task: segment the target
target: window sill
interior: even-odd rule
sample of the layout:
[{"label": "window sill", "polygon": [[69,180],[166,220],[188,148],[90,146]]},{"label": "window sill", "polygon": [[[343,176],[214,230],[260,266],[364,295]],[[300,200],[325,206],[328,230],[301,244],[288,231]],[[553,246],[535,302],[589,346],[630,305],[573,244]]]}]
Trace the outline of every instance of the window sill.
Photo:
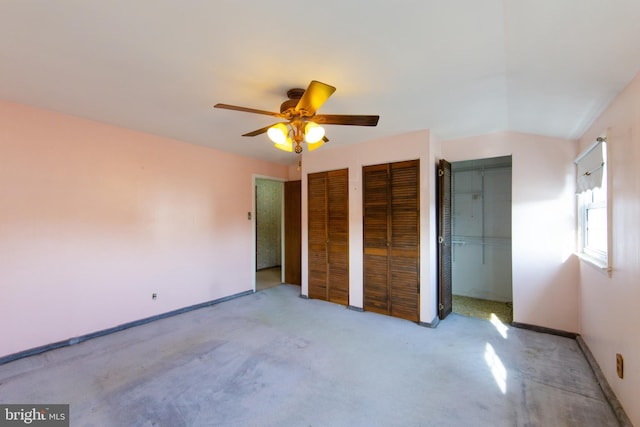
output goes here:
[{"label": "window sill", "polygon": [[596,268],[604,274],[610,276],[612,271],[612,267],[602,260],[591,256],[583,252],[575,252],[575,255],[582,261]]}]

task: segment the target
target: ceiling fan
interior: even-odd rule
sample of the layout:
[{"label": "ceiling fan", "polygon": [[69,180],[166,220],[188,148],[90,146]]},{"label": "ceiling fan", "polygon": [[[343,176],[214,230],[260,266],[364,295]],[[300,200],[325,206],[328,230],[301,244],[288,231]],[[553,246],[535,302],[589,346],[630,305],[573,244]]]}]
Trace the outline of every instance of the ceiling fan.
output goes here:
[{"label": "ceiling fan", "polygon": [[329,141],[324,134],[324,129],[319,125],[377,126],[379,115],[335,115],[315,114],[318,110],[337,89],[333,86],[313,80],[306,89],[295,88],[287,91],[288,99],[281,104],[279,113],[219,103],[213,107],[232,110],[267,115],[287,120],[241,135],[251,137],[266,133],[274,143],[275,147],[285,151],[299,153],[303,151],[301,143],[306,141],[309,150],[313,151]]}]

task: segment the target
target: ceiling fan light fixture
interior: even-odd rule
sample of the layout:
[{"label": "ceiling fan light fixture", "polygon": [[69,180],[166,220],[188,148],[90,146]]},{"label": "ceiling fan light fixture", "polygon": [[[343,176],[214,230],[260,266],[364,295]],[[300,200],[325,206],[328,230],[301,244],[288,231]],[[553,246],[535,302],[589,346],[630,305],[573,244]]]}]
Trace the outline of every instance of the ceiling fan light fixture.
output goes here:
[{"label": "ceiling fan light fixture", "polygon": [[286,145],[288,141],[291,147],[291,142],[288,136],[288,130],[287,126],[283,123],[277,123],[269,128],[267,132],[268,137],[272,141],[277,145]]},{"label": "ceiling fan light fixture", "polygon": [[286,152],[293,152],[293,141],[289,138],[282,144],[278,143],[274,143],[274,147]]},{"label": "ceiling fan light fixture", "polygon": [[321,139],[321,140],[315,143],[308,143],[308,149],[309,151],[313,151],[318,148],[319,148],[324,145],[325,141]]},{"label": "ceiling fan light fixture", "polygon": [[217,103],[213,107],[224,109],[275,117],[284,121],[243,134],[244,137],[252,137],[266,133],[277,149],[298,154],[303,153],[303,143],[307,143],[307,151],[313,151],[322,146],[329,141],[325,136],[325,130],[318,123],[326,125],[377,126],[379,115],[346,115],[334,114],[328,115],[322,114],[318,115],[317,111],[335,91],[335,87],[312,79],[307,89],[293,88],[286,92],[289,99],[280,104],[280,113],[228,104]]},{"label": "ceiling fan light fixture", "polygon": [[305,141],[310,144],[315,144],[322,140],[325,134],[325,129],[316,123],[310,121],[305,124]]}]

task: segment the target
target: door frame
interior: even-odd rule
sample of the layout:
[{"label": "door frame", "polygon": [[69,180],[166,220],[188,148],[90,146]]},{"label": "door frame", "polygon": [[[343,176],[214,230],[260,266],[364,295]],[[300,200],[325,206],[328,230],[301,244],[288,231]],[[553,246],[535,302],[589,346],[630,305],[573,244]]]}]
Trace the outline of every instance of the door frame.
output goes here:
[{"label": "door frame", "polygon": [[256,188],[257,180],[266,180],[280,182],[281,184],[281,222],[280,226],[281,242],[281,246],[280,250],[281,254],[281,280],[284,284],[285,259],[284,258],[284,230],[284,184],[287,180],[282,178],[256,174],[252,174],[252,205],[250,213],[251,214],[252,240],[252,288],[253,292],[256,292],[257,242],[256,217],[257,219],[256,192]]},{"label": "door frame", "polygon": [[[451,168],[450,173],[451,182],[450,191],[450,195],[451,209],[453,209],[453,198],[454,194],[453,187],[453,164],[456,163],[471,161],[476,161],[480,162],[498,158],[509,158],[510,162],[509,166],[510,170],[511,190],[513,196],[513,154],[506,154],[487,157],[480,157],[464,158],[449,162],[445,160]],[[446,315],[444,317],[440,317],[440,306],[441,290],[439,272],[438,273],[438,283],[437,287],[438,305],[436,307],[438,314],[439,320],[443,320]],[[437,222],[440,223],[440,217],[439,212],[441,208],[440,192],[439,187],[437,187],[436,196]],[[510,238],[511,255],[512,269],[513,267],[513,248],[512,244],[513,238],[512,234]],[[436,244],[438,247],[438,270],[440,271],[440,246],[436,240]],[[513,219],[513,199],[512,197],[510,208],[510,215]],[[453,277],[451,277],[450,282],[451,285],[450,290],[452,295],[454,286]],[[512,295],[512,309],[515,319],[515,306]],[[511,280],[511,289],[513,294],[514,285],[512,275]],[[453,227],[453,212],[451,212],[451,216],[450,225]],[[440,186],[440,177],[438,175],[436,183]],[[438,223],[437,230],[440,235],[440,228]],[[451,266],[451,276],[453,271],[453,266]],[[440,168],[440,163],[438,163],[437,170]],[[453,228],[451,232],[452,237]]]}]

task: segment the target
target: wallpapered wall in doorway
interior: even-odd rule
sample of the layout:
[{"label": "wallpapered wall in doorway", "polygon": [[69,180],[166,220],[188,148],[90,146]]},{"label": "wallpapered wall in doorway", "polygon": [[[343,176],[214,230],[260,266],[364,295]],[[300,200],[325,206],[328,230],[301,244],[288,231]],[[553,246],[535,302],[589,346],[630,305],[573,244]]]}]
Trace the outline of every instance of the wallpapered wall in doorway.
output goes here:
[{"label": "wallpapered wall in doorway", "polygon": [[262,179],[256,179],[256,216],[257,256],[256,269],[262,269],[281,265],[281,226],[282,194],[283,184],[280,182]]}]

